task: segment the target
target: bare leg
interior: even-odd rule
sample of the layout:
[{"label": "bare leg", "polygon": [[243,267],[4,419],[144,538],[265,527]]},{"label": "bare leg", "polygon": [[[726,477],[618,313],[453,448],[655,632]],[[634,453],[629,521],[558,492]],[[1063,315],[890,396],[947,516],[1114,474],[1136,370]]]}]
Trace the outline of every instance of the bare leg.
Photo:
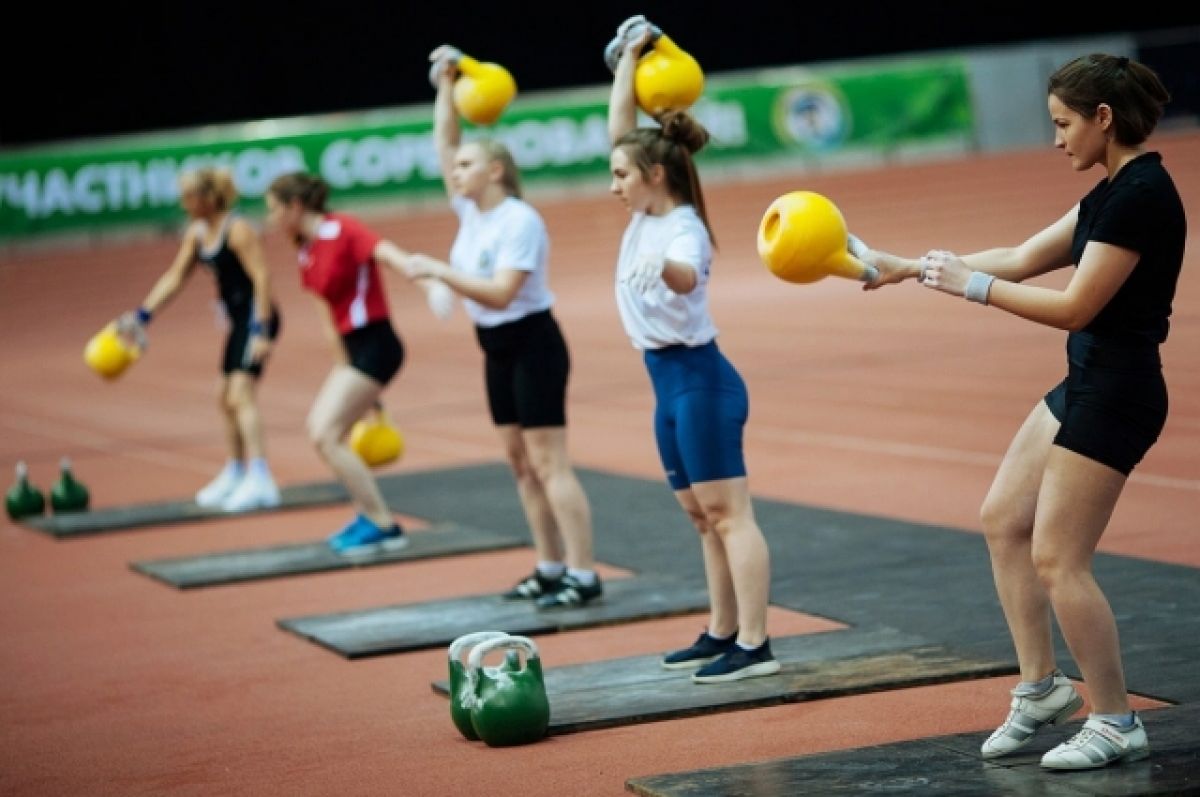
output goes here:
[{"label": "bare leg", "polygon": [[265,457],[265,451],[260,414],[256,399],[255,391],[256,383],[254,377],[245,372],[237,371],[228,376],[226,384],[226,401],[236,429],[236,434],[246,458],[252,459]]},{"label": "bare leg", "polygon": [[694,483],[691,488],[715,537],[723,547],[728,570],[736,598],[738,626],[738,642],[748,647],[758,647],[767,637],[766,614],[769,598],[770,576],[769,551],[754,516],[746,477]]},{"label": "bare leg", "polygon": [[1048,460],[1039,498],[1033,534],[1032,561],[1038,575],[1048,594],[1064,638],[1084,676],[1095,713],[1126,713],[1130,711],[1123,673],[1117,628],[1111,608],[1095,580],[1091,570],[1094,553],[1126,481],[1124,474],[1064,448],[1053,447]]},{"label": "bare leg", "polygon": [[218,398],[218,404],[229,457],[232,461],[242,461],[247,457],[247,452],[241,429],[239,425],[236,401],[230,375],[223,377],[219,387]]},{"label": "bare leg", "polygon": [[565,550],[566,565],[581,570],[594,570],[591,517],[588,500],[577,478],[568,456],[566,442],[566,431],[564,427],[545,427],[523,430],[521,434],[530,464],[558,531],[556,543]]},{"label": "bare leg", "polygon": [[726,639],[738,630],[738,604],[724,546],[715,530],[711,528],[704,512],[690,488],[675,491],[675,495],[700,535],[706,580],[710,601],[710,619],[707,633],[718,638]]},{"label": "bare leg", "polygon": [[360,512],[378,526],[387,529],[395,522],[383,499],[373,475],[365,464],[347,445],[346,438],[352,424],[371,407],[382,392],[382,385],[348,365],[338,365],[332,370],[318,393],[308,416],[307,427],[310,438],[320,455],[347,489]]},{"label": "bare leg", "polygon": [[1049,599],[1034,568],[1031,542],[1043,471],[1059,424],[1044,402],[1038,402],[1014,438],[994,479],[981,511],[982,521],[991,560],[994,581],[1016,651],[1022,680],[1032,682],[1042,679],[1056,668],[1051,632]]},{"label": "bare leg", "polygon": [[496,425],[496,430],[504,445],[506,456],[515,479],[519,498],[530,528],[536,552],[541,561],[552,562],[562,562],[564,558],[563,546],[555,516],[548,498],[533,468],[519,425]]}]

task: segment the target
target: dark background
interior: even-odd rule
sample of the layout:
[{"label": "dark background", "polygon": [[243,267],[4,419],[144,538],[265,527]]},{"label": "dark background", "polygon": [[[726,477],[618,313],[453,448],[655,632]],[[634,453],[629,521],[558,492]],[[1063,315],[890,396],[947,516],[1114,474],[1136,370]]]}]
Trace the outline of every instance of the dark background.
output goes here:
[{"label": "dark background", "polygon": [[[626,15],[644,13],[711,72],[1119,32],[1144,32],[1151,45],[1142,59],[1165,72],[1180,109],[1196,108],[1200,61],[1200,4],[1195,0],[1117,5],[1121,15],[1102,12],[1096,2],[868,2],[840,0],[741,3],[519,2],[345,2],[237,3],[221,0],[199,5],[172,0],[139,12],[102,4],[74,9],[53,2],[22,10],[25,22],[6,26],[0,45],[6,64],[5,109],[0,118],[0,147],[89,136],[429,102],[433,95],[426,78],[428,51],[446,41],[470,54],[508,66],[523,91],[605,83],[610,76],[602,61],[602,49]],[[1172,43],[1183,26],[1191,26],[1192,45],[1182,48]],[[1151,35],[1166,29],[1176,36]]]}]

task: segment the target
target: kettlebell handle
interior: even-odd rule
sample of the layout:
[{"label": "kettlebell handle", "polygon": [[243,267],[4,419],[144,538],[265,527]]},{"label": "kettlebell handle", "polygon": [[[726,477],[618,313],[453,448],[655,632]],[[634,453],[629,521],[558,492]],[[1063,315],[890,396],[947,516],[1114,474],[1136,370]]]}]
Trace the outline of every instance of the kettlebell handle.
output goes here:
[{"label": "kettlebell handle", "polygon": [[485,640],[501,638],[508,638],[508,633],[500,631],[480,631],[466,634],[459,637],[454,640],[449,647],[448,656],[451,661],[458,660],[464,648],[476,645]]},{"label": "kettlebell handle", "polygon": [[473,674],[479,670],[486,655],[491,651],[506,649],[520,649],[524,652],[527,664],[529,659],[538,658],[537,648],[533,641],[527,637],[514,635],[507,635],[502,638],[493,638],[483,642],[472,649],[469,658],[468,671]]}]

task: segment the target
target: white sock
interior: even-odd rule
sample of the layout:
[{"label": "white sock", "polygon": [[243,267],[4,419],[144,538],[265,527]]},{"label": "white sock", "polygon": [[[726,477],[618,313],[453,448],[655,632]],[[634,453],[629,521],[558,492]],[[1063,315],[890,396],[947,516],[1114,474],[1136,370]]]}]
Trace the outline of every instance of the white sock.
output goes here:
[{"label": "white sock", "polygon": [[559,562],[555,562],[542,560],[537,563],[537,572],[544,578],[551,580],[555,580],[561,578],[566,571],[565,563]]},{"label": "white sock", "polygon": [[245,474],[246,470],[244,463],[240,460],[232,459],[227,460],[227,461],[223,472],[236,478],[240,478]]},{"label": "white sock", "polygon": [[269,467],[265,458],[261,457],[257,457],[250,460],[248,469],[248,473],[254,477],[270,479],[271,475]]},{"label": "white sock", "polygon": [[580,584],[584,586],[591,586],[595,584],[597,576],[594,570],[584,570],[573,568],[567,568],[567,574],[569,575]]}]

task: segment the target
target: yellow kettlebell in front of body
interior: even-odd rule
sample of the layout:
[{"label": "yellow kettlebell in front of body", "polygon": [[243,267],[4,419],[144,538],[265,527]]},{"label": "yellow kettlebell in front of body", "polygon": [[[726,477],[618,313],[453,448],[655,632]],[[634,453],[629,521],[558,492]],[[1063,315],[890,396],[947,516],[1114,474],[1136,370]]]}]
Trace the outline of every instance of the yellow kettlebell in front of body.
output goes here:
[{"label": "yellow kettlebell in front of body", "polygon": [[464,54],[457,62],[459,76],[455,82],[453,92],[454,105],[461,116],[478,125],[491,125],[497,120],[514,97],[517,90],[515,81],[510,72],[498,64],[480,61]]},{"label": "yellow kettlebell in front of body", "polygon": [[402,434],[383,411],[377,409],[354,424],[350,432],[349,443],[352,450],[370,467],[379,467],[395,461],[402,456],[404,449],[404,442]]},{"label": "yellow kettlebell in front of body", "polygon": [[637,63],[634,78],[635,95],[639,107],[650,116],[657,117],[664,112],[686,110],[700,97],[704,88],[704,75],[696,59],[680,48],[665,34],[660,34],[648,45]]},{"label": "yellow kettlebell in front of body", "polygon": [[848,250],[849,236],[843,214],[833,202],[819,193],[808,191],[793,191],[779,197],[771,203],[761,220],[757,238],[757,247],[761,260],[776,277],[791,283],[812,283],[829,276],[868,281],[873,280],[877,275],[873,267],[864,263]]},{"label": "yellow kettlebell in front of body", "polygon": [[140,348],[127,342],[120,334],[115,323],[110,323],[92,337],[85,347],[84,360],[91,369],[104,378],[111,380],[117,377],[140,356]]}]

